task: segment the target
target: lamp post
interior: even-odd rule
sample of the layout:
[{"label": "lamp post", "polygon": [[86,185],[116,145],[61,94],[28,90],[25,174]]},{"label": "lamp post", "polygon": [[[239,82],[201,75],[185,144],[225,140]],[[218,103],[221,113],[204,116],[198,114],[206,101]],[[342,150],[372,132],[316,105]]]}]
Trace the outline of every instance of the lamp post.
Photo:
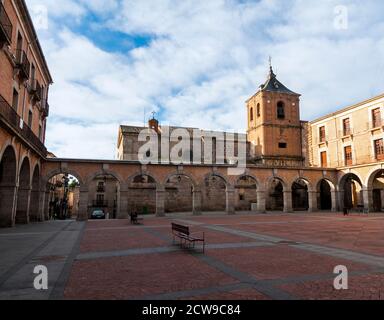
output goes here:
[{"label": "lamp post", "polygon": [[65,174],[63,178],[64,192],[62,204],[62,217],[61,217],[64,221],[67,217],[68,205],[68,199],[69,185],[69,181],[68,174]]}]

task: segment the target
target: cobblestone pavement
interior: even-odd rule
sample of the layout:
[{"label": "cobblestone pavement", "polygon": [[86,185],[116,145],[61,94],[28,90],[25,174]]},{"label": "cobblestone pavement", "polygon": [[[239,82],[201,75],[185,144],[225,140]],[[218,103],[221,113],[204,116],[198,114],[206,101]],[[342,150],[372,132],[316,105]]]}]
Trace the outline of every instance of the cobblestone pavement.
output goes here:
[{"label": "cobblestone pavement", "polygon": [[[384,215],[357,215],[345,217],[339,214],[315,213],[311,214],[275,214],[257,215],[245,214],[232,216],[212,214],[200,216],[178,215],[174,214],[165,218],[145,217],[142,225],[133,226],[126,220],[104,221],[90,221],[85,224],[75,222],[36,225],[0,232],[0,249],[7,253],[13,245],[16,252],[0,259],[0,299],[21,299],[25,298],[42,299],[69,299],[212,300],[272,300],[325,299],[384,299]],[[181,249],[173,244],[170,223],[175,222],[190,226],[192,232],[205,232],[206,251]],[[29,289],[32,283],[31,267],[36,263],[47,264],[48,269],[52,268],[51,289],[44,293]],[[338,291],[334,289],[334,268],[339,265],[348,267],[349,289]]]}]

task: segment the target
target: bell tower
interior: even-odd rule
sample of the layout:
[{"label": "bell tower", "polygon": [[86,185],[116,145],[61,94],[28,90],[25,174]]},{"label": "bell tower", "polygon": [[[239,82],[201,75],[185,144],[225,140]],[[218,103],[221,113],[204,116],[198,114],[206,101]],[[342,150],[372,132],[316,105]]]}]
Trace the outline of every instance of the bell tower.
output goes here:
[{"label": "bell tower", "polygon": [[278,166],[303,166],[304,162],[302,142],[302,123],[300,120],[300,95],[290,90],[278,81],[271,64],[267,81],[259,88],[258,92],[247,101],[248,125],[248,140],[251,146],[251,153],[252,161],[259,164]]}]

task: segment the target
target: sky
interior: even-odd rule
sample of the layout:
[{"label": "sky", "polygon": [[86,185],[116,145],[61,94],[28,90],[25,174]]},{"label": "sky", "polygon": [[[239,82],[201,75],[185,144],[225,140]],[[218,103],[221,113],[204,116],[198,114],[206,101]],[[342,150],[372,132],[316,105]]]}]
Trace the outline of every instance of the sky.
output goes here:
[{"label": "sky", "polygon": [[210,130],[233,130],[242,132],[246,130],[246,112],[245,101],[254,94],[266,79],[269,71],[269,57],[279,80],[290,89],[301,94],[301,120],[310,120],[380,94],[384,92],[384,1],[376,0],[241,0],[26,0],[54,81],[49,95],[50,113],[47,126],[46,143],[49,150],[60,158],[115,159],[119,125],[143,125],[155,110],[162,125],[194,127]]}]

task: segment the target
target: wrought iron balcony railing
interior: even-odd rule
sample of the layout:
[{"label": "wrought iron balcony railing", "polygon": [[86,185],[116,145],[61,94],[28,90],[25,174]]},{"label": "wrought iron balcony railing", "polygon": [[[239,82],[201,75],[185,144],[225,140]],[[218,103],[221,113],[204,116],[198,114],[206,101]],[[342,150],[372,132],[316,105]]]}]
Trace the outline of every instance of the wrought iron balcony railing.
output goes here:
[{"label": "wrought iron balcony railing", "polygon": [[20,78],[25,79],[29,79],[30,73],[30,63],[24,50],[16,50],[16,68],[19,69],[19,74]]},{"label": "wrought iron balcony railing", "polygon": [[42,109],[43,115],[45,118],[49,116],[49,113],[50,107],[47,99],[45,99],[43,103]]},{"label": "wrought iron balcony railing", "polygon": [[97,192],[101,193],[105,192],[105,186],[98,186],[97,188]]},{"label": "wrought iron balcony railing", "polygon": [[5,10],[4,6],[0,1],[0,43],[6,43],[9,45],[11,44],[13,27],[10,19]]},{"label": "wrought iron balcony railing", "polygon": [[29,126],[23,123],[22,128],[20,124],[22,123],[21,118],[17,113],[0,94],[0,119],[4,122],[19,134],[19,136],[23,138],[31,145],[40,153],[45,157],[47,153],[47,149],[37,136],[33,132]]},{"label": "wrought iron balcony railing", "polygon": [[42,88],[38,80],[34,79],[33,81],[32,79],[30,86],[29,91],[35,101],[41,101],[42,99]]},{"label": "wrought iron balcony railing", "polygon": [[108,201],[106,200],[96,200],[92,201],[92,207],[99,208],[109,207],[108,206]]}]

